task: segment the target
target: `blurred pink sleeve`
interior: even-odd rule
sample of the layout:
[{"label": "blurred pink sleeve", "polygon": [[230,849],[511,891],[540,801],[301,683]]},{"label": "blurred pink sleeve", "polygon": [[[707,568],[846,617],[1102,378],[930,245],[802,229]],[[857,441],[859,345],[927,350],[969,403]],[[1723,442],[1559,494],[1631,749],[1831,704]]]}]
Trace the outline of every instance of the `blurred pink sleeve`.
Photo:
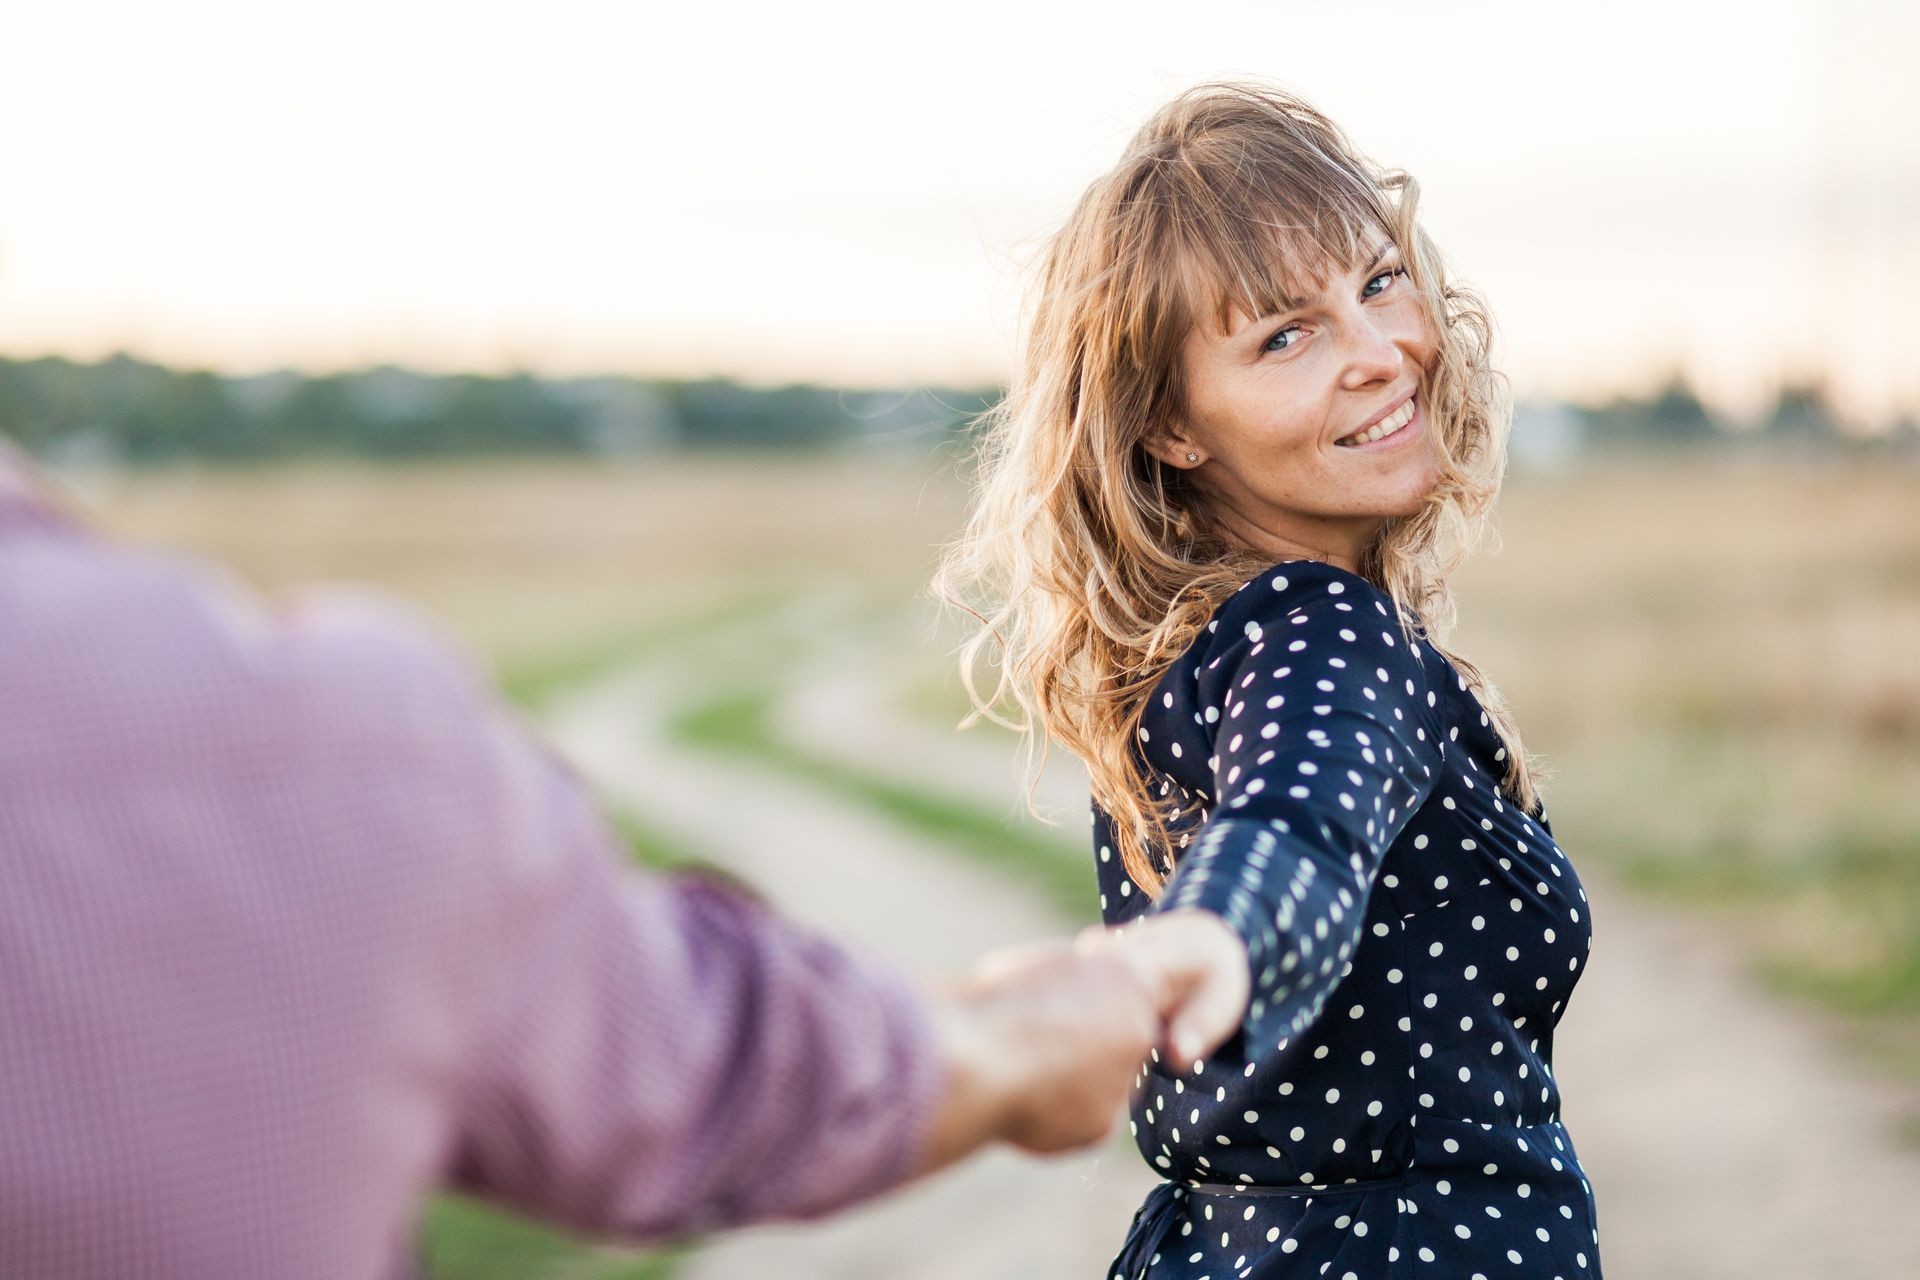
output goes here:
[{"label": "blurred pink sleeve", "polygon": [[423,1194],[447,1180],[592,1231],[642,1238],[823,1211],[891,1185],[915,1166],[942,1083],[924,1007],[904,977],[711,886],[677,885],[634,869],[582,782],[500,702],[481,672],[416,613],[377,593],[326,591],[275,611],[221,570],[104,541],[63,513],[0,445],[0,944],[0,1277],[77,1280],[370,1277],[401,1266]]},{"label": "blurred pink sleeve", "polygon": [[759,1220],[815,1216],[889,1188],[908,1176],[930,1129],[942,1077],[921,995],[892,965],[844,949],[717,883],[649,874],[632,867],[574,771],[495,708],[480,710],[493,774],[473,799],[495,813],[507,886],[494,957],[501,966],[458,1105],[459,1143],[454,1171],[457,1184],[574,1227],[637,1239],[669,1237]]}]

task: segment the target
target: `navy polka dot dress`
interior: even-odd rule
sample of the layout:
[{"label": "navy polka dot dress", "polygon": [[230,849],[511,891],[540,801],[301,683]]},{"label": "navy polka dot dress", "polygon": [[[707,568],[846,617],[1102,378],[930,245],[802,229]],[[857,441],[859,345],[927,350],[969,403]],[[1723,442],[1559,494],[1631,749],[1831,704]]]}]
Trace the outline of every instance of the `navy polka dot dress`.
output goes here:
[{"label": "navy polka dot dress", "polygon": [[1584,890],[1541,815],[1524,813],[1497,793],[1506,754],[1483,709],[1450,663],[1424,641],[1409,644],[1388,595],[1355,574],[1314,560],[1278,563],[1231,596],[1155,689],[1137,744],[1163,795],[1174,801],[1174,871],[1158,906],[1131,883],[1113,847],[1107,815],[1095,806],[1093,828],[1104,919],[1117,925],[1150,910],[1197,907],[1220,913],[1249,945],[1254,992],[1243,1028],[1192,1073],[1176,1074],[1151,1057],[1132,1102],[1132,1130],[1145,1159],[1167,1179],[1147,1197],[1109,1273],[1114,1280],[1224,1280],[1238,1278],[1599,1280],[1595,1200],[1561,1115],[1551,1064],[1552,1034],[1588,956],[1592,933]]}]

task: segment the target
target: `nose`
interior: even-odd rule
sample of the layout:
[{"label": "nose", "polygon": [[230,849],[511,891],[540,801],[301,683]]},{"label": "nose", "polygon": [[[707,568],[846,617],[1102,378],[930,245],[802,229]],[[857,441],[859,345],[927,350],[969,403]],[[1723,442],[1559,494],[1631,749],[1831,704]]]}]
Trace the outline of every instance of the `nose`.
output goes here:
[{"label": "nose", "polygon": [[1343,387],[1350,390],[1363,390],[1385,382],[1390,383],[1399,379],[1405,366],[1405,355],[1397,338],[1399,334],[1391,319],[1376,310],[1356,309],[1349,323],[1340,326],[1345,338],[1341,378]]}]

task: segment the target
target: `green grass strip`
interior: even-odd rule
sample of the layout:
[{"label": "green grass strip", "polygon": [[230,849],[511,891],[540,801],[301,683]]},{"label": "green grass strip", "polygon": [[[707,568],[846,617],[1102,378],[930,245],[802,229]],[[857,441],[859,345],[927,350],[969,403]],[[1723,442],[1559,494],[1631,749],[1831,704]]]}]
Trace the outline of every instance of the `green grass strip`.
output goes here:
[{"label": "green grass strip", "polygon": [[1828,930],[1845,937],[1846,946],[1824,948],[1760,927],[1752,943],[1758,972],[1774,991],[1813,1001],[1842,1014],[1909,1018],[1920,1016],[1920,845],[1888,833],[1841,831],[1788,857],[1765,857],[1744,846],[1726,843],[1681,850],[1625,846],[1613,860],[1627,884],[1693,909],[1745,911],[1759,922],[1777,916],[1824,919]]},{"label": "green grass strip", "polygon": [[694,643],[714,633],[770,613],[790,603],[798,592],[790,588],[755,585],[691,612],[657,622],[600,635],[557,652],[519,659],[505,664],[498,673],[498,684],[507,697],[524,707],[536,710],[558,693],[669,650]]},{"label": "green grass strip", "polygon": [[780,738],[769,723],[776,692],[768,687],[730,690],[681,710],[668,727],[673,738],[690,746],[727,753],[767,766],[816,789],[887,818],[942,848],[1025,882],[1070,921],[1093,922],[1097,899],[1090,856],[1064,841],[965,799],[807,750]]},{"label": "green grass strip", "polygon": [[688,1253],[679,1247],[645,1253],[630,1247],[595,1244],[469,1196],[448,1194],[436,1198],[423,1219],[422,1265],[433,1280],[667,1280]]}]

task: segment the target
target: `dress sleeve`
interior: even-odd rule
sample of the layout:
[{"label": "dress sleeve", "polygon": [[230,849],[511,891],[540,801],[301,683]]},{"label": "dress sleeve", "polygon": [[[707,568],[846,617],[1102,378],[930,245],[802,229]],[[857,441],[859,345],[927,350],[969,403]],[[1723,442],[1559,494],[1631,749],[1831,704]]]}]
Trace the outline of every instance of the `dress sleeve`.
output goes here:
[{"label": "dress sleeve", "polygon": [[1253,991],[1242,1032],[1250,1043],[1267,1044],[1299,1033],[1317,1018],[1360,938],[1366,902],[1386,850],[1436,785],[1444,752],[1427,668],[1402,631],[1390,597],[1355,574],[1316,562],[1289,562],[1255,579],[1219,608],[1193,668],[1197,705],[1210,732],[1214,789],[1205,818],[1156,909],[1198,908],[1218,913],[1247,943]]}]

